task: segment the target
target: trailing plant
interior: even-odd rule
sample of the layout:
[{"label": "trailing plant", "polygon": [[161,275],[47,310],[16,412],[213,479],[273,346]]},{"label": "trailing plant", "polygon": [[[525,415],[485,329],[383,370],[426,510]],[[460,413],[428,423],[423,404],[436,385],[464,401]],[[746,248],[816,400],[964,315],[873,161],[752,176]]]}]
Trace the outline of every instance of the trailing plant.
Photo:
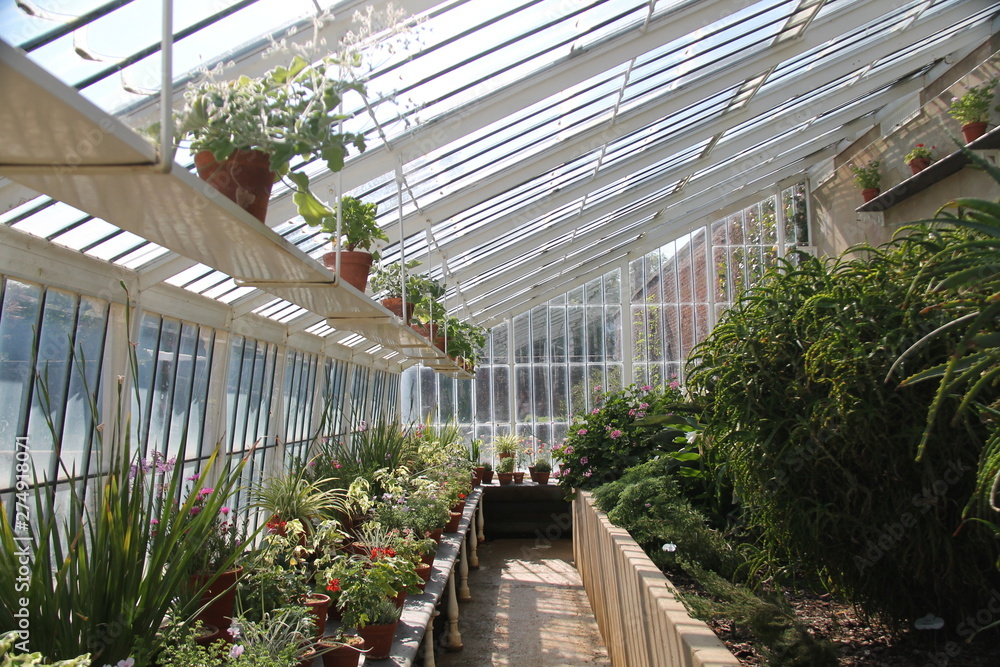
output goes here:
[{"label": "trailing plant", "polygon": [[[975,489],[975,465],[984,444],[984,428],[970,421],[956,425],[934,424],[922,460],[914,461],[924,430],[921,417],[935,396],[933,388],[920,384],[899,388],[883,381],[897,356],[949,318],[933,302],[909,297],[926,261],[962,242],[967,234],[917,226],[882,248],[857,247],[838,259],[822,260],[807,256],[782,261],[734,303],[708,338],[691,353],[687,386],[707,408],[703,416],[707,446],[731,478],[747,519],[774,560],[794,562],[868,612],[894,625],[932,612],[952,621],[981,608],[983,592],[1000,583],[993,565],[998,545],[986,531],[960,530],[961,512]],[[923,347],[903,364],[902,373],[944,362],[956,336],[952,334]],[[947,398],[950,410],[958,403]]]}]

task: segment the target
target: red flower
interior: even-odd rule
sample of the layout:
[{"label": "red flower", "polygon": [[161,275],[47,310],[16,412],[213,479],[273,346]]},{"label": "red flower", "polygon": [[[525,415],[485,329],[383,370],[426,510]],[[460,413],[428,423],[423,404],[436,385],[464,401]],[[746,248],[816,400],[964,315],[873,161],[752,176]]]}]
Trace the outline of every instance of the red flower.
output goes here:
[{"label": "red flower", "polygon": [[340,583],[340,578],[333,578],[327,586],[326,589],[331,592],[338,592],[341,590]]},{"label": "red flower", "polygon": [[269,533],[274,534],[285,535],[287,522],[279,519],[278,517],[274,516],[266,523],[266,527]]}]

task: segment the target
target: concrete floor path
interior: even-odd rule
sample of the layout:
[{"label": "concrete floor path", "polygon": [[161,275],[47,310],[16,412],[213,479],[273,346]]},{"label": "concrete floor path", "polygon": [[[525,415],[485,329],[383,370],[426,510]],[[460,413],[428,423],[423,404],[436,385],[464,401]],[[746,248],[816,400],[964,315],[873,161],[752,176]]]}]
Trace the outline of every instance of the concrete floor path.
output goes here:
[{"label": "concrete floor path", "polygon": [[459,626],[464,647],[461,652],[449,653],[439,649],[436,653],[436,667],[472,667],[501,666],[568,667],[611,664],[580,578],[572,563],[572,543],[568,539],[542,543],[533,540],[499,539],[479,545],[480,569],[470,570],[469,584],[473,599],[460,604]]}]

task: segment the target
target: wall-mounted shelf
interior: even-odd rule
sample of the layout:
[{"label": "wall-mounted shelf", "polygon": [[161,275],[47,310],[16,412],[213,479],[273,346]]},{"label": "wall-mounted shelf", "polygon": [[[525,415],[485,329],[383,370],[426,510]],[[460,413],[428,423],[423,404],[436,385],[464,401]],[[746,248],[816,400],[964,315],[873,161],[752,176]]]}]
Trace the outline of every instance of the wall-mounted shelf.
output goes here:
[{"label": "wall-mounted shelf", "polygon": [[0,112],[0,175],[233,277],[240,284],[252,286],[325,317],[336,328],[357,332],[371,341],[411,357],[426,360],[450,372],[464,372],[430,342],[405,325],[396,316],[358,290],[338,280],[333,273],[192,174],[175,164],[168,174],[157,163],[156,150],[133,131],[31,61],[21,52],[0,40],[0,85],[6,94]]},{"label": "wall-mounted shelf", "polygon": [[[933,163],[925,169],[880,194],[856,209],[857,213],[880,213],[918,193],[949,176],[953,175],[972,162],[970,158],[963,150],[958,150]],[[967,148],[978,151],[1000,149],[1000,126],[985,134],[978,139],[968,144]]]}]

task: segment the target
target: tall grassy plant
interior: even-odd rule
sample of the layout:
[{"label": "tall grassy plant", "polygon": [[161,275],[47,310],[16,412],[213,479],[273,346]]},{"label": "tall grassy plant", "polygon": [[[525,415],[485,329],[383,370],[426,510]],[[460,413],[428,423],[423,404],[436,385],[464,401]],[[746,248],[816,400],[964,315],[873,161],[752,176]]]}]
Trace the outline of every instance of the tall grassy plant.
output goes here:
[{"label": "tall grassy plant", "polygon": [[[974,491],[976,461],[983,447],[984,429],[974,423],[936,424],[928,437],[929,446],[922,461],[913,460],[924,431],[924,416],[935,395],[929,385],[899,388],[883,380],[895,360],[916,341],[946,321],[945,314],[907,296],[925,260],[968,237],[966,233],[918,228],[882,248],[856,248],[835,261],[801,256],[799,263],[783,262],[742,295],[703,344],[694,350],[688,369],[688,388],[706,400],[705,436],[732,478],[744,511],[775,560],[790,559],[867,611],[893,623],[933,612],[951,622],[982,607],[982,592],[1000,584],[992,562],[998,548],[986,531],[956,530],[962,523],[961,510]],[[952,337],[945,336],[914,353],[904,364],[904,371],[935,365],[946,357]]]},{"label": "tall grassy plant", "polygon": [[[218,446],[204,467],[201,480],[213,475],[221,467],[214,490],[198,499],[199,485],[185,495],[182,465],[158,475],[145,475],[127,417],[122,428],[115,431],[107,444],[98,430],[96,460],[108,462],[108,468],[87,482],[63,482],[70,489],[67,507],[60,507],[52,486],[45,480],[34,477],[33,508],[37,515],[25,535],[16,532],[4,511],[0,519],[0,627],[16,628],[21,598],[27,598],[31,646],[53,660],[91,652],[96,664],[112,663],[133,657],[137,666],[148,664],[159,647],[158,629],[172,607],[182,620],[196,612],[197,594],[189,588],[189,573],[215,527],[216,518],[239,480],[245,460],[234,466],[220,464]],[[21,591],[21,554],[29,558],[28,591]],[[202,506],[201,512],[191,513],[196,501]],[[229,569],[235,556],[219,570]],[[124,398],[119,384],[119,407]]]}]

